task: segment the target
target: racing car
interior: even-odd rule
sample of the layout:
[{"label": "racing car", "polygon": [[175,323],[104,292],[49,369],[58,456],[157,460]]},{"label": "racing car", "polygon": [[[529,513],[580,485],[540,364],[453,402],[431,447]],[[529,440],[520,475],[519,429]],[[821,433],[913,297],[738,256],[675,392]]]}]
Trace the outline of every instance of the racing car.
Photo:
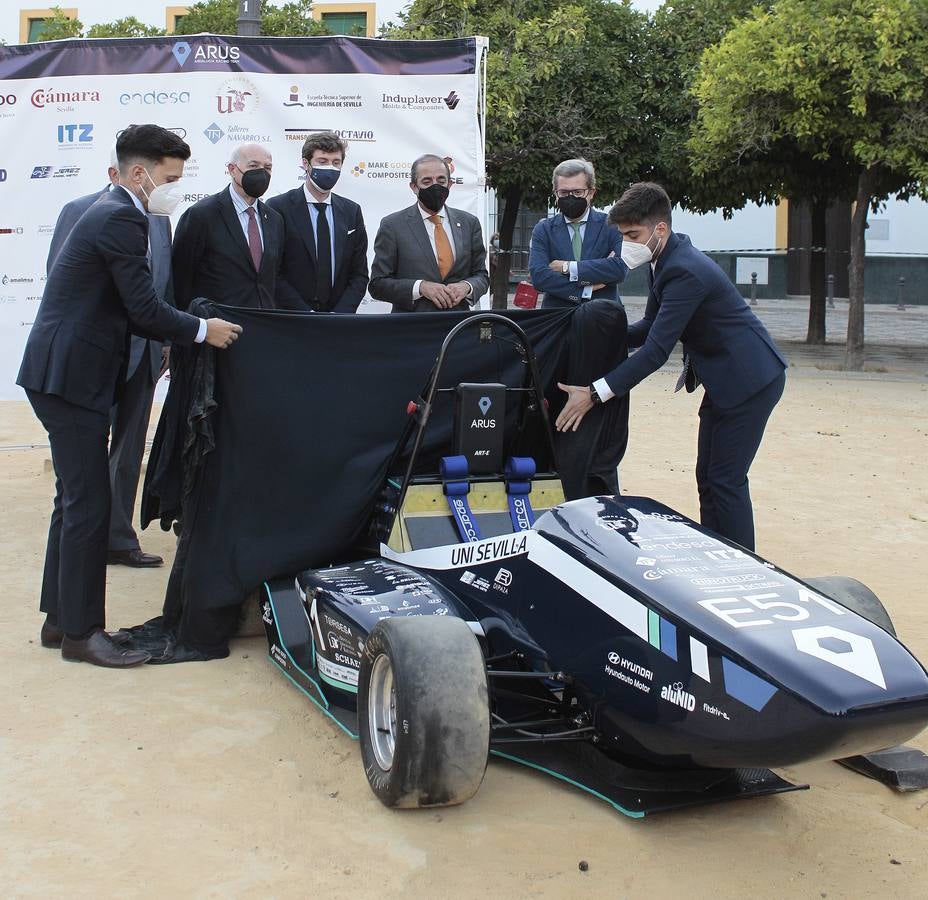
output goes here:
[{"label": "racing car", "polygon": [[[530,343],[515,321],[488,313],[470,316],[450,331],[420,397],[409,403],[407,423],[371,512],[366,541],[338,564],[266,581],[260,603],[272,662],[359,745],[371,790],[389,807],[432,807],[464,802],[479,789],[490,755],[538,769],[587,791],[632,817],[706,802],[802,789],[769,770],[809,760],[857,758],[903,743],[928,725],[928,672],[896,638],[888,615],[873,593],[848,578],[800,579],[652,499],[636,496],[594,497],[566,502],[555,470],[551,424]],[[517,349],[525,364],[522,384],[442,384],[446,348],[473,327]],[[422,436],[434,418],[452,417],[448,455],[426,454]],[[525,447],[542,448],[536,460]]]}]

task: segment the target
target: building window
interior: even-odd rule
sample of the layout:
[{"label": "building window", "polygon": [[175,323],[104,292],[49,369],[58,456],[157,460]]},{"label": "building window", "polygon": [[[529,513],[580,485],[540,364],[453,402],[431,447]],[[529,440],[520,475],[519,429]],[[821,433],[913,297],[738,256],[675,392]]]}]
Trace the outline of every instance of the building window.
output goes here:
[{"label": "building window", "polygon": [[20,43],[31,43],[41,41],[45,26],[45,19],[54,15],[58,11],[66,17],[73,20],[77,18],[78,11],[75,7],[58,10],[50,8],[20,10]]},{"label": "building window", "polygon": [[356,3],[350,2],[340,3],[330,2],[328,3],[313,3],[311,10],[312,17],[326,26],[331,33],[338,34],[373,37],[375,33],[376,23],[376,3]]},{"label": "building window", "polygon": [[165,30],[167,34],[174,34],[178,24],[189,11],[188,7],[184,6],[167,6],[165,9]]}]

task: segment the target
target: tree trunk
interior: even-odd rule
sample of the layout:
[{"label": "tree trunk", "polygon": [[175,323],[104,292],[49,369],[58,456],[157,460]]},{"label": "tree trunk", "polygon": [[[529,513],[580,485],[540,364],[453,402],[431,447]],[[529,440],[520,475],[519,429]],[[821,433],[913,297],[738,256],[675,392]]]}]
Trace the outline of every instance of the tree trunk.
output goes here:
[{"label": "tree trunk", "polygon": [[517,186],[510,186],[505,190],[504,197],[505,204],[502,217],[498,219],[500,252],[497,257],[491,288],[492,292],[492,308],[505,310],[508,304],[509,282],[512,259],[512,240],[521,202],[522,190]]},{"label": "tree trunk", "polygon": [[861,170],[858,180],[856,202],[851,221],[848,326],[846,342],[845,369],[850,370],[861,370],[863,363],[864,337],[864,277],[865,255],[865,232],[874,179],[873,169]]},{"label": "tree trunk", "polygon": [[826,256],[825,250],[827,238],[826,228],[827,208],[827,201],[822,199],[814,199],[811,205],[811,240],[812,250],[810,254],[810,303],[806,343],[820,345],[826,343]]}]

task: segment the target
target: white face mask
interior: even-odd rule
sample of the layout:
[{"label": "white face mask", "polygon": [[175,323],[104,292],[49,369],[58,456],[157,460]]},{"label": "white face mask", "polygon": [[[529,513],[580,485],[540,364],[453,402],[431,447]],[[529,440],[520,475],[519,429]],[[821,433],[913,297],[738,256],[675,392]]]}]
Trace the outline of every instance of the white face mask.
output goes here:
[{"label": "white face mask", "polygon": [[[656,230],[652,234],[645,243],[638,243],[627,240],[623,240],[621,251],[621,257],[623,261],[630,270],[634,269],[652,260],[653,256],[653,251],[648,247],[651,237],[655,236]],[[661,244],[658,239],[658,246]]]},{"label": "white face mask", "polygon": [[[184,197],[184,189],[179,181],[155,186],[150,193],[141,188],[148,202],[148,212],[154,215],[171,216]],[[145,172],[152,184],[155,184],[146,168]]]}]

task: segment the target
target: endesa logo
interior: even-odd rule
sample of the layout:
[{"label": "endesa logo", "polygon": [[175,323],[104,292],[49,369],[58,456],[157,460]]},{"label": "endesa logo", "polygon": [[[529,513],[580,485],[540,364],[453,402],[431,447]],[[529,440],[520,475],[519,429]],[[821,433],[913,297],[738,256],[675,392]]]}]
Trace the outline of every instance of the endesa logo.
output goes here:
[{"label": "endesa logo", "polygon": [[240,48],[236,46],[226,46],[215,44],[198,44],[194,46],[184,40],[174,44],[171,51],[179,66],[183,68],[193,56],[193,64],[199,64],[223,62],[238,62],[240,58]]},{"label": "endesa logo", "polygon": [[119,97],[119,101],[122,106],[133,104],[149,106],[185,104],[190,102],[190,91],[156,91],[152,90],[146,92],[122,93]]},{"label": "endesa logo", "polygon": [[65,91],[38,89],[31,94],[31,104],[37,108],[44,108],[48,106],[56,106],[75,103],[92,102],[100,102],[101,96],[100,91]]}]

